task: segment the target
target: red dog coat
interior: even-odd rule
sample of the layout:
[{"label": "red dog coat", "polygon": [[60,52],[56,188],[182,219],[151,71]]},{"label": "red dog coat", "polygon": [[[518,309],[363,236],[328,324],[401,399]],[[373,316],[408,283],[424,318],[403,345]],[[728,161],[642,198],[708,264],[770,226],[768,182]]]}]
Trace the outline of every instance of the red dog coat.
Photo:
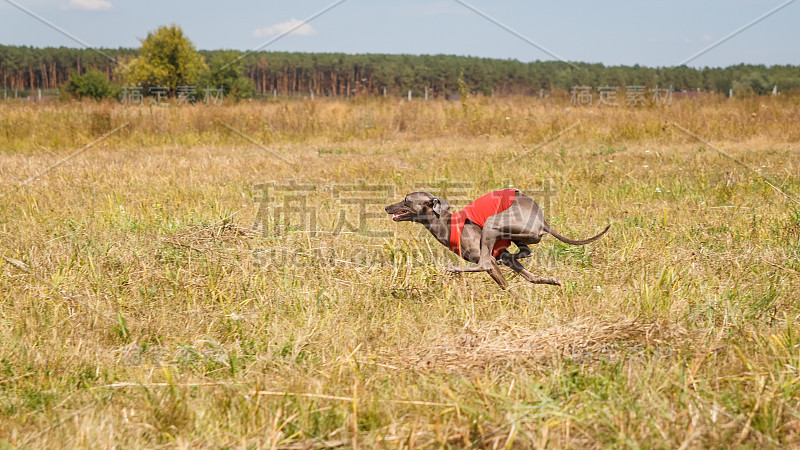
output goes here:
[{"label": "red dog coat", "polygon": [[[463,228],[467,219],[474,223],[482,228],[489,217],[504,211],[510,207],[514,200],[517,189],[504,189],[504,190],[492,192],[481,197],[475,200],[457,213],[451,215],[451,233],[449,245],[450,250],[460,256],[461,254],[461,236]],[[493,249],[493,256],[496,258],[511,245],[511,241],[507,239],[501,239],[496,242]]]}]

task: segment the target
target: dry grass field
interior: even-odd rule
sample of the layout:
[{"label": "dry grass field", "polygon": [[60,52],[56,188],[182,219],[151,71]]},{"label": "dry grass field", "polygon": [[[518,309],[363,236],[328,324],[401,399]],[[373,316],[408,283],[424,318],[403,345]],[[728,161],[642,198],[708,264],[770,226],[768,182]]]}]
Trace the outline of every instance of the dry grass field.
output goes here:
[{"label": "dry grass field", "polygon": [[[600,448],[775,448],[800,446],[800,115],[800,97],[681,100],[663,108],[574,108],[567,99],[473,98],[460,102],[379,99],[267,101],[208,107],[129,107],[112,103],[0,103],[0,448],[260,448],[357,447]],[[576,248],[545,237],[526,264],[534,273],[561,278],[564,287],[532,285],[506,271],[511,288],[503,292],[484,274],[447,275],[442,267],[457,260],[414,223],[393,223],[382,207],[423,185],[448,198],[449,189],[467,200],[510,184],[535,197],[548,185],[555,193],[543,206],[550,223],[568,237],[587,238],[611,223],[610,233],[591,245]],[[302,187],[303,216],[279,215],[274,194],[292,181]]]}]

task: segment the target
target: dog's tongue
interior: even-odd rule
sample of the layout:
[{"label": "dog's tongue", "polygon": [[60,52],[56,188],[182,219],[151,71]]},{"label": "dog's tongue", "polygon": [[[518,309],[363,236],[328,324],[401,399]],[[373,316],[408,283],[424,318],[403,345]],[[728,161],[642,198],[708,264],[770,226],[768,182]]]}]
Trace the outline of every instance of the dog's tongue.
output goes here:
[{"label": "dog's tongue", "polygon": [[395,212],[393,215],[393,219],[397,219],[407,214],[404,212]]}]

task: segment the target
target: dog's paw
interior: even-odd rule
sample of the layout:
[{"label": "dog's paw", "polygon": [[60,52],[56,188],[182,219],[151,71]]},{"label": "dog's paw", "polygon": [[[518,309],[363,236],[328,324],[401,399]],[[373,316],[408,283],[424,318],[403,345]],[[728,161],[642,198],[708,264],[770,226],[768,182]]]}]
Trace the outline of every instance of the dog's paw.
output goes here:
[{"label": "dog's paw", "polygon": [[498,263],[508,266],[509,266],[513,263],[515,259],[514,255],[504,251],[505,252],[501,253],[497,259]]},{"label": "dog's paw", "polygon": [[450,276],[462,276],[466,271],[465,272],[465,267],[461,266],[449,266],[444,268],[445,273]]}]

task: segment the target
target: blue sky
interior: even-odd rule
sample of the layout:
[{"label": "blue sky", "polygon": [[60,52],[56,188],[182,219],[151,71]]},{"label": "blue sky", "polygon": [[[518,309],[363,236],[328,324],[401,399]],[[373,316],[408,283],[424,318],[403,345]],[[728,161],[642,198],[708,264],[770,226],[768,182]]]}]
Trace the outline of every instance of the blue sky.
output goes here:
[{"label": "blue sky", "polygon": [[[561,2],[464,0],[552,52],[570,61],[672,67],[779,5],[787,0],[629,1],[592,2],[567,0]],[[334,0],[282,1],[233,1],[222,2],[171,0],[0,0],[0,43],[8,45],[57,46],[80,46],[6,2],[14,1],[92,45],[108,47],[139,47],[139,39],[160,25],[179,24],[199,49],[252,49],[275,37],[277,33],[330,5]],[[515,36],[453,0],[347,0],[300,29],[265,48],[264,50],[363,53],[453,54],[531,61],[555,58]],[[688,64],[694,67],[742,64],[800,64],[800,1],[795,1]]]}]

